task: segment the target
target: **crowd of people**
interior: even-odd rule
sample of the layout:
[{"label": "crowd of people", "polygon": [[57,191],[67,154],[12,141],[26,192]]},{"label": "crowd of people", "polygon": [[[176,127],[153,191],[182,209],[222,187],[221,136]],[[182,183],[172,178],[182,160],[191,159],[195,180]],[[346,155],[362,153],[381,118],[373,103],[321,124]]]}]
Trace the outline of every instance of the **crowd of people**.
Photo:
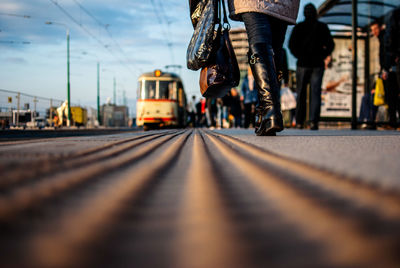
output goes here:
[{"label": "crowd of people", "polygon": [[[228,95],[220,99],[202,99],[197,102],[194,95],[188,107],[190,123],[193,127],[212,127],[217,128],[234,127],[255,128],[256,135],[267,136],[283,130],[283,117],[281,113],[281,88],[287,88],[288,78],[286,52],[282,47],[287,27],[295,22],[300,1],[293,1],[279,0],[279,4],[265,3],[265,8],[261,8],[254,0],[246,4],[241,1],[228,1],[231,13],[231,18],[243,21],[247,32],[249,43],[249,67],[247,73],[243,78],[240,89],[232,88]],[[332,53],[335,47],[334,41],[327,24],[320,22],[317,15],[317,10],[313,3],[308,3],[304,9],[305,20],[295,25],[291,34],[288,47],[292,55],[297,59],[296,82],[296,107],[291,108],[291,123],[298,128],[308,128],[312,130],[318,130],[320,121],[322,88],[328,92],[350,79],[347,75],[334,80],[330,74],[332,63]],[[400,116],[400,9],[399,7],[385,17],[386,31],[380,22],[371,23],[371,33],[378,38],[380,43],[379,56],[381,69],[379,75],[384,82],[385,92],[385,102],[388,106],[389,122],[389,127],[395,130],[398,126],[398,116]],[[374,91],[364,97],[360,120],[375,121],[376,109],[372,102]],[[309,120],[306,122],[307,98],[307,90],[310,86],[310,99]]]},{"label": "crowd of people", "polygon": [[[379,106],[387,105],[388,119],[389,123],[383,126],[387,129],[395,129],[399,127],[400,107],[400,8],[397,8],[386,16],[382,21],[377,20],[370,25],[371,34],[379,40],[379,50],[376,52],[379,53],[379,59],[380,69],[377,79],[376,77],[370,92],[369,92],[363,97],[361,111],[359,120],[371,123],[373,123],[368,125],[364,123],[363,127],[372,129],[376,129],[376,125],[375,122],[381,120],[377,116]],[[376,90],[379,78],[383,82],[384,96],[381,105],[378,105],[374,100],[377,94]]]},{"label": "crowd of people", "polygon": [[[243,97],[236,88],[232,88],[228,94],[222,98],[214,99],[209,98],[209,99],[202,98],[198,101],[196,100],[196,96],[192,96],[188,106],[188,118],[189,126],[194,127],[224,128],[230,128],[234,127],[238,128],[245,127],[254,127],[254,116],[249,116],[245,111],[245,106]],[[253,119],[253,123],[249,122]]]}]

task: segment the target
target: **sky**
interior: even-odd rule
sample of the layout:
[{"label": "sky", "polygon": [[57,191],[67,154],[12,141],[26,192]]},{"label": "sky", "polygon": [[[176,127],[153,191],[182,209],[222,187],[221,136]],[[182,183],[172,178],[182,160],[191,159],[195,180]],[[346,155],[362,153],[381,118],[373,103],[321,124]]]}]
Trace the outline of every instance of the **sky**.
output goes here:
[{"label": "sky", "polygon": [[[100,93],[101,105],[113,97],[113,82],[115,77],[117,93],[117,104],[122,104],[125,95],[132,114],[134,114],[136,94],[137,79],[141,73],[158,69],[167,70],[166,65],[180,65],[182,68],[167,68],[181,76],[188,96],[195,95],[200,96],[198,82],[199,73],[186,69],[186,49],[193,31],[190,22],[188,0],[17,0],[0,0],[0,89],[23,92],[32,95],[64,100],[67,94],[67,48],[66,33],[68,28],[70,36],[70,63],[71,103],[96,108],[97,88],[97,61],[100,65]],[[307,1],[301,0],[301,4],[298,21],[302,20],[303,6],[311,1],[318,7],[324,0]],[[231,22],[233,28],[244,26],[239,22]],[[290,58],[290,65],[293,69],[295,65],[294,58]]]}]

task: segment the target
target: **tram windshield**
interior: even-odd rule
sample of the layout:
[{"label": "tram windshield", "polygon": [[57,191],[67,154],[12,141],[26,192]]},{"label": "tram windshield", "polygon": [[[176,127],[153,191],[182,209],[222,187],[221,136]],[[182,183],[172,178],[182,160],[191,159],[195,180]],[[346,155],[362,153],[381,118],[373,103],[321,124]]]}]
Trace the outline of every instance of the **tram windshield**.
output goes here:
[{"label": "tram windshield", "polygon": [[140,94],[140,99],[166,99],[177,100],[177,82],[175,81],[159,81],[145,80],[147,81],[143,81],[139,82]]},{"label": "tram windshield", "polygon": [[175,100],[177,99],[176,88],[176,82],[172,81],[159,81],[159,98],[162,99],[171,99]]},{"label": "tram windshield", "polygon": [[141,99],[155,99],[156,97],[156,82],[158,81],[144,81],[144,88],[142,88],[141,97]]}]

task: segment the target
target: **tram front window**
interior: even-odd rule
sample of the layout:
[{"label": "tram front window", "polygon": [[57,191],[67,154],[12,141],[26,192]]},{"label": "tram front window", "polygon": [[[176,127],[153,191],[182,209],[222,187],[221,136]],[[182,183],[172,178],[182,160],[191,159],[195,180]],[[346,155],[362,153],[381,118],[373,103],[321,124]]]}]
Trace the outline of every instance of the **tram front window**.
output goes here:
[{"label": "tram front window", "polygon": [[156,81],[145,81],[145,86],[143,90],[141,95],[141,99],[155,99],[156,97]]},{"label": "tram front window", "polygon": [[176,82],[170,81],[160,81],[159,84],[159,98],[162,99],[171,99],[176,100]]}]

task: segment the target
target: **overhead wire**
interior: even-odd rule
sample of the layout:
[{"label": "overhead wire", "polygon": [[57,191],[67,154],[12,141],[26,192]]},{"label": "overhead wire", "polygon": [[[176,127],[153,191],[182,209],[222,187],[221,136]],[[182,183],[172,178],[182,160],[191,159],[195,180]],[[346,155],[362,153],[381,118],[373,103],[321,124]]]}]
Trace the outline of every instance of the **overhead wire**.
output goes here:
[{"label": "overhead wire", "polygon": [[[105,30],[114,44],[122,55],[127,59],[131,58],[125,53],[125,52],[120,45],[115,39],[111,33],[109,29],[109,24],[106,24],[101,21],[97,18],[87,9],[80,3],[76,0],[74,0],[75,4],[85,13],[90,17],[101,27]],[[135,63],[130,63],[133,64]]]},{"label": "overhead wire", "polygon": [[93,34],[77,20],[66,10],[59,4],[54,0],[48,0],[51,2],[56,6],[72,21],[77,25],[91,37],[95,40],[103,47],[114,57],[119,61],[119,63],[126,67],[133,75],[136,75],[134,71],[124,62],[118,57],[114,54],[112,50],[98,38]]},{"label": "overhead wire", "polygon": [[[162,12],[160,12],[163,17],[167,27],[167,34],[168,38],[170,38],[172,36],[170,26],[171,23],[166,14],[164,7],[163,1],[159,1],[160,11]],[[174,64],[175,60],[174,62],[173,44],[173,41],[172,43],[171,39],[168,39],[168,46],[170,47],[172,60],[172,64]]]},{"label": "overhead wire", "polygon": [[[165,14],[165,11],[161,2],[163,1],[160,1],[160,6],[159,4],[160,10],[160,12],[158,12],[156,4],[154,1],[155,0],[151,0],[154,12],[158,21],[161,26],[161,29],[165,39],[167,43],[168,49],[169,47],[172,62],[174,65],[174,60],[173,45],[171,41],[170,40],[170,36],[169,23],[167,18]],[[165,30],[164,26],[163,19],[165,20],[168,31],[168,34]],[[160,17],[160,14],[164,15],[163,16],[163,18]]]}]

